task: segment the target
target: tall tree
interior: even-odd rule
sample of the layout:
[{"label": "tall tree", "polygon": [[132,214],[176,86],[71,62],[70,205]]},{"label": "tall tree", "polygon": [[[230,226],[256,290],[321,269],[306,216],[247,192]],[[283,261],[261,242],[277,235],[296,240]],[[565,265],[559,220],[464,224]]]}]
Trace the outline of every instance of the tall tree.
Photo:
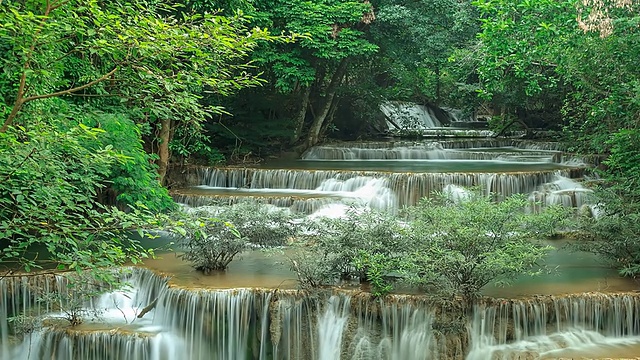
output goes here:
[{"label": "tall tree", "polygon": [[[320,139],[325,128],[338,101],[336,94],[348,71],[349,65],[356,58],[373,54],[378,48],[366,38],[364,30],[375,18],[371,4],[367,1],[343,0],[325,0],[317,2],[268,0],[254,2],[256,24],[269,27],[274,31],[292,32],[306,35],[299,42],[288,44],[274,44],[261,47],[256,53],[255,61],[268,67],[268,71],[276,90],[289,94],[295,99],[298,105],[292,116],[294,132],[291,138],[291,143],[296,143],[302,138],[307,147],[315,145]],[[305,121],[309,113],[311,120],[305,130]]]},{"label": "tall tree", "polygon": [[2,101],[0,111],[5,116],[0,131],[4,132],[17,122],[24,126],[28,123],[29,112],[38,109],[34,102],[57,97],[74,97],[84,99],[111,98],[111,104],[119,104],[140,123],[148,123],[155,133],[153,150],[157,153],[160,178],[165,175],[170,155],[169,145],[178,128],[189,128],[180,134],[199,133],[201,124],[207,116],[220,110],[216,106],[205,107],[200,102],[203,91],[225,95],[243,87],[259,85],[260,81],[255,75],[247,71],[250,67],[245,58],[260,40],[274,40],[265,29],[248,29],[246,20],[241,16],[190,15],[182,13],[179,18],[169,15],[178,11],[159,2],[129,2],[125,4],[54,0],[48,1],[10,2],[0,10],[0,16],[6,21],[0,29],[0,38],[5,47],[3,63],[4,72],[0,75]]}]

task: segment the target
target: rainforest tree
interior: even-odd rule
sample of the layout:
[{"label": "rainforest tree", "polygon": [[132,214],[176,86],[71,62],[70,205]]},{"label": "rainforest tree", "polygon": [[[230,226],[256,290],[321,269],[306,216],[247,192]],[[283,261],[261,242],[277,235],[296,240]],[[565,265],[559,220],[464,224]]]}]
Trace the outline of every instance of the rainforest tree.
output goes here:
[{"label": "rainforest tree", "polygon": [[[366,1],[336,1],[330,0],[317,2],[268,0],[254,2],[256,12],[254,16],[258,25],[270,28],[274,31],[282,31],[302,34],[306,36],[293,44],[268,44],[259,48],[254,57],[258,63],[268,68],[275,90],[289,94],[299,104],[293,114],[293,133],[290,143],[297,143],[302,137],[307,147],[315,145],[320,139],[337,106],[338,99],[336,95],[348,72],[349,66],[355,59],[375,53],[378,47],[366,38],[365,31],[375,18],[371,4]],[[305,120],[310,113],[311,119],[305,132]]]},{"label": "rainforest tree", "polygon": [[185,156],[202,143],[201,126],[206,117],[221,111],[219,107],[201,105],[202,93],[227,95],[239,88],[258,85],[259,79],[248,71],[247,56],[260,40],[274,40],[264,29],[249,28],[242,15],[222,16],[181,13],[180,17],[172,16],[176,9],[158,2],[130,2],[126,4],[67,1],[11,2],[0,9],[4,22],[0,31],[5,57],[0,82],[2,99],[0,113],[3,117],[0,133],[16,123],[26,127],[31,113],[38,110],[44,100],[63,97],[68,102],[112,107],[111,111],[124,113],[135,122],[141,124],[149,136],[148,149],[157,155],[158,172],[162,181],[168,165],[171,144],[174,139],[182,145],[173,145]]},{"label": "rainforest tree", "polygon": [[640,5],[634,1],[569,0],[565,1],[490,1],[476,0],[483,18],[481,38],[485,56],[479,69],[484,95],[500,106],[513,109],[519,103],[526,108],[555,109],[557,126],[564,129],[564,137],[572,144],[573,150],[599,154],[604,159],[598,171],[602,180],[597,189],[601,203],[596,207],[595,218],[582,219],[582,237],[585,242],[583,248],[600,254],[618,264],[626,275],[636,275],[638,271],[638,229],[634,226],[640,197],[636,181],[639,169],[636,159],[639,150],[637,129],[640,112],[640,80],[635,59],[640,55],[640,46],[637,35]]},{"label": "rainforest tree", "polygon": [[[0,188],[0,262],[14,270],[30,270],[41,267],[56,270],[100,269],[129,261],[136,263],[152,254],[129,237],[131,231],[160,227],[158,216],[150,212],[170,209],[174,204],[160,184],[167,168],[171,146],[187,154],[202,141],[200,127],[206,117],[222,110],[214,104],[205,107],[201,102],[203,93],[227,95],[242,87],[259,85],[260,80],[248,71],[247,54],[261,41],[274,40],[265,29],[249,28],[242,14],[224,16],[179,12],[176,7],[157,2],[132,1],[125,3],[46,0],[42,1],[3,1],[0,10]],[[98,277],[109,273],[104,271],[94,271]]]}]

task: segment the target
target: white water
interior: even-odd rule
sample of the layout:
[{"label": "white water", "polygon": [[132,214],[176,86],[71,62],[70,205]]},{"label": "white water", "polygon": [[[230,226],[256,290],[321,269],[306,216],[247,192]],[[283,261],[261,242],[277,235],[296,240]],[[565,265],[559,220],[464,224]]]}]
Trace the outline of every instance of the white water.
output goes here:
[{"label": "white water", "polygon": [[318,320],[318,333],[319,353],[318,360],[340,360],[341,356],[343,334],[349,316],[350,298],[341,299],[339,296],[331,296],[325,310]]},{"label": "white water", "polygon": [[544,358],[553,358],[560,354],[587,353],[591,350],[609,348],[612,353],[625,351],[625,346],[640,346],[640,322],[637,316],[638,301],[636,297],[626,295],[618,296],[610,296],[603,294],[586,294],[582,296],[552,297],[519,301],[505,301],[498,305],[476,307],[470,329],[470,351],[465,359],[469,360],[500,359],[513,359],[519,356],[535,359]]},{"label": "white water", "polygon": [[[429,108],[424,106],[411,103],[397,102],[388,102],[379,106],[385,115],[394,120],[397,125],[402,129],[409,129],[413,130],[440,127],[442,126],[435,113]],[[389,128],[396,128],[393,124],[388,122]]]},{"label": "white water", "polygon": [[347,212],[350,208],[355,207],[362,209],[375,209],[392,211],[398,207],[398,201],[396,196],[392,190],[388,187],[388,180],[384,178],[362,177],[357,177],[345,180],[329,179],[323,182],[315,191],[328,192],[337,194],[343,198],[341,201],[329,204],[324,206],[310,215],[311,218],[320,217],[325,217],[334,218],[345,217]]},{"label": "white water", "polygon": [[469,190],[459,186],[451,184],[444,186],[442,193],[449,199],[455,203],[465,202],[471,198],[471,193]]},{"label": "white water", "polygon": [[[5,332],[0,347],[1,359],[34,360],[206,360],[210,359],[231,360],[253,359],[342,360],[421,360],[445,358],[445,353],[458,359],[464,356],[458,344],[441,341],[434,329],[434,309],[413,297],[394,296],[377,300],[342,295],[314,298],[292,292],[238,289],[226,290],[187,290],[167,287],[164,279],[145,271],[134,271],[130,278],[131,284],[138,284],[130,291],[108,294],[95,301],[95,306],[101,304],[112,310],[117,306],[126,316],[117,317],[115,312],[103,322],[89,323],[77,329],[40,328],[16,344]],[[575,354],[627,354],[640,347],[639,297],[635,295],[615,294],[582,294],[556,297],[541,296],[523,300],[507,300],[490,305],[478,306],[469,324],[470,348],[467,359],[512,359],[519,355],[537,358],[571,357]],[[41,284],[47,283],[34,278],[23,283],[1,280],[0,327],[7,329],[7,309],[35,310],[36,303],[28,296],[29,281]],[[158,305],[141,319],[131,320],[128,311],[157,296]]]},{"label": "white water", "polygon": [[544,184],[537,190],[531,193],[529,197],[530,201],[539,203],[543,206],[558,205],[569,207],[579,208],[585,205],[591,205],[594,200],[593,191],[584,187],[584,186],[574,180],[557,174],[552,181]]}]

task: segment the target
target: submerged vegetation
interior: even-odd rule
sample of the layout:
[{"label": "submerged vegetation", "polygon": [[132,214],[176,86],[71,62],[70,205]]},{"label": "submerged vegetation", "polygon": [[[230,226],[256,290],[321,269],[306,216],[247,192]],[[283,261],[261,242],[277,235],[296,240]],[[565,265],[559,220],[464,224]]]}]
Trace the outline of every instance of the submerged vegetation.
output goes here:
[{"label": "submerged vegetation", "polygon": [[313,286],[336,284],[338,280],[358,279],[370,283],[373,295],[384,295],[393,289],[393,282],[416,287],[429,294],[450,298],[457,295],[471,302],[480,295],[480,290],[487,284],[505,285],[524,274],[534,275],[545,270],[542,261],[551,248],[542,242],[567,223],[569,211],[561,206],[549,207],[534,213],[527,211],[529,201],[521,196],[512,196],[496,204],[489,196],[471,192],[464,201],[453,201],[444,196],[436,200],[425,199],[420,204],[406,209],[406,217],[399,217],[383,212],[350,210],[345,218],[323,219],[314,223],[311,233],[301,237],[303,247],[290,259],[302,285]]},{"label": "submerged vegetation", "polygon": [[185,260],[191,262],[196,269],[207,274],[213,271],[219,271],[226,270],[230,262],[244,251],[252,247],[270,247],[286,245],[288,240],[296,233],[297,227],[292,221],[291,214],[281,209],[270,209],[255,203],[241,203],[235,205],[215,208],[207,207],[196,208],[174,213],[172,220],[168,222],[167,230],[178,238],[179,249],[185,251],[180,255]]}]

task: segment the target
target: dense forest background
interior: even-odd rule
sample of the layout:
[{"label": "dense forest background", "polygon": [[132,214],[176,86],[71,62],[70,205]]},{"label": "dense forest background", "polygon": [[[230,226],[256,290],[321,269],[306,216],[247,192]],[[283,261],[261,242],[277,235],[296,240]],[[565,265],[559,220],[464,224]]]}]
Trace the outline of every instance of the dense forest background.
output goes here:
[{"label": "dense forest background", "polygon": [[[381,121],[380,104],[386,101],[404,101],[457,108],[472,116],[486,115],[497,130],[509,125],[553,131],[555,139],[568,142],[572,151],[602,155],[606,160],[601,164],[602,192],[620,224],[628,223],[623,232],[609,235],[640,263],[637,239],[640,167],[640,73],[638,67],[640,48],[638,1],[632,0],[425,0],[421,1],[351,0],[160,1],[0,0],[0,237],[12,244],[5,253],[16,258],[36,242],[65,257],[56,260],[68,266],[92,266],[101,258],[118,263],[140,252],[124,253],[112,242],[92,242],[97,233],[116,232],[156,221],[157,214],[174,206],[164,185],[171,164],[242,162],[253,161],[285,151],[300,151],[330,138],[351,139],[379,136]],[[72,257],[75,251],[88,257]]]}]

